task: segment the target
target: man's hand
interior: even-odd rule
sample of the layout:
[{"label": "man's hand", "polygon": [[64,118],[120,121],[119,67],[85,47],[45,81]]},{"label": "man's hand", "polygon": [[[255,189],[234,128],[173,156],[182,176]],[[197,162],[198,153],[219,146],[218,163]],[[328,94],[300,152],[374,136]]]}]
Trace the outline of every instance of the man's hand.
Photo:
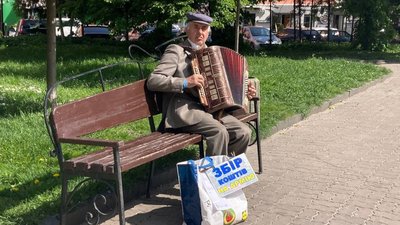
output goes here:
[{"label": "man's hand", "polygon": [[197,86],[197,87],[201,87],[204,86],[204,77],[200,74],[194,74],[186,78],[187,82],[187,88],[191,88]]},{"label": "man's hand", "polygon": [[255,87],[253,82],[249,81],[248,88],[247,96],[250,101],[253,97],[255,97],[257,93],[257,91]]}]

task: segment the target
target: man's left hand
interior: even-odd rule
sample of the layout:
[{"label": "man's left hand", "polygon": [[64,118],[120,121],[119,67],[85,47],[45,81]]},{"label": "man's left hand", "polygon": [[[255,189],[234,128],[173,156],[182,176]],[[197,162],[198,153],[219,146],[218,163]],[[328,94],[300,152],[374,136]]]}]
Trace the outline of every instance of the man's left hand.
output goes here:
[{"label": "man's left hand", "polygon": [[253,97],[255,97],[257,93],[257,91],[255,87],[253,82],[249,81],[247,96],[250,101]]}]

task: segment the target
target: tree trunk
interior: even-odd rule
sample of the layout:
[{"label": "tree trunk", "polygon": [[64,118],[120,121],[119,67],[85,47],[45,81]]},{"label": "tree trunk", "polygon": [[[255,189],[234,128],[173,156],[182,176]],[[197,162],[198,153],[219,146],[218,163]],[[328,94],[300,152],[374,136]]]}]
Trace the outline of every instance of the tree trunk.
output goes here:
[{"label": "tree trunk", "polygon": [[296,39],[296,35],[297,37],[296,32],[296,0],[293,0],[293,26],[294,38],[293,36],[295,42]]},{"label": "tree trunk", "polygon": [[239,52],[239,25],[240,11],[241,5],[240,0],[237,0],[236,3],[237,8],[236,9],[236,14],[235,31],[235,51],[238,52]]},{"label": "tree trunk", "polygon": [[355,22],[355,18],[352,14],[351,27],[351,40],[350,38],[351,42],[353,42],[354,36],[354,28]]},{"label": "tree trunk", "polygon": [[309,34],[310,38],[310,42],[312,42],[312,37],[311,39],[312,35],[313,19],[313,14],[314,0],[312,0],[311,3],[310,11],[310,15],[309,30],[310,28],[309,32],[310,32]]},{"label": "tree trunk", "polygon": [[[47,16],[47,90],[49,90],[56,82],[56,35],[55,30],[56,8],[56,0],[46,0]],[[55,98],[56,94],[56,93],[54,89],[53,92],[50,96],[51,100]]]},{"label": "tree trunk", "polygon": [[328,34],[327,38],[328,42],[330,42],[331,36],[331,24],[330,26],[331,18],[331,0],[328,0]]},{"label": "tree trunk", "polygon": [[5,33],[5,29],[3,21],[4,21],[3,14],[4,7],[3,2],[3,0],[0,0],[0,6],[1,4],[0,13],[0,34],[1,32],[0,38],[3,34],[3,36],[7,35]]},{"label": "tree trunk", "polygon": [[302,37],[303,39],[302,35],[302,31],[301,20],[301,14],[302,4],[302,0],[299,0],[298,3],[299,4],[298,7],[299,12],[298,10],[299,24],[299,41],[302,42]]},{"label": "tree trunk", "polygon": [[270,19],[269,23],[270,21],[270,25],[269,36],[270,34],[269,39],[269,46],[272,47],[272,24],[273,20],[272,15],[272,0],[270,0],[269,3],[270,11],[270,16],[269,14],[270,18]]}]

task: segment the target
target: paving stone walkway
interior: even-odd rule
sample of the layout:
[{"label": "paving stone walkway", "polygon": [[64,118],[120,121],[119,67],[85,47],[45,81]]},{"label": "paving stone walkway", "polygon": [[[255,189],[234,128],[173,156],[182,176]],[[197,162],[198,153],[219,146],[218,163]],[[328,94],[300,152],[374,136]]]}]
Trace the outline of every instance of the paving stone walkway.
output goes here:
[{"label": "paving stone walkway", "polygon": [[[324,111],[314,114],[286,129],[282,130],[262,141],[265,173],[258,175],[259,182],[245,189],[249,204],[249,218],[245,225],[345,225],[400,225],[400,219],[400,64],[383,64],[393,71],[392,75],[357,94],[329,107]],[[182,218],[178,186],[176,182],[160,188],[151,199],[141,198],[127,205],[126,216],[128,225],[182,225]],[[254,146],[248,150],[248,157],[256,169],[256,152]],[[119,225],[117,216],[103,223],[103,225]]]}]

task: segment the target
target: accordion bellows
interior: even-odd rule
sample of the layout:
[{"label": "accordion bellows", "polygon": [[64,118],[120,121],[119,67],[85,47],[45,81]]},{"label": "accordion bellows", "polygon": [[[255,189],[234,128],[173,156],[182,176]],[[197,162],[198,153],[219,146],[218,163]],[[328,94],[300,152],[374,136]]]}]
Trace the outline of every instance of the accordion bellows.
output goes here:
[{"label": "accordion bellows", "polygon": [[224,109],[228,111],[233,110],[241,109],[246,113],[248,109],[247,88],[248,90],[248,78],[247,63],[245,57],[228,48],[219,46],[213,46],[195,51],[192,60],[192,66],[196,65],[198,68],[193,68],[194,71],[198,69],[205,79],[204,92],[199,95],[205,95],[206,104],[202,102],[206,110],[211,113]]}]

